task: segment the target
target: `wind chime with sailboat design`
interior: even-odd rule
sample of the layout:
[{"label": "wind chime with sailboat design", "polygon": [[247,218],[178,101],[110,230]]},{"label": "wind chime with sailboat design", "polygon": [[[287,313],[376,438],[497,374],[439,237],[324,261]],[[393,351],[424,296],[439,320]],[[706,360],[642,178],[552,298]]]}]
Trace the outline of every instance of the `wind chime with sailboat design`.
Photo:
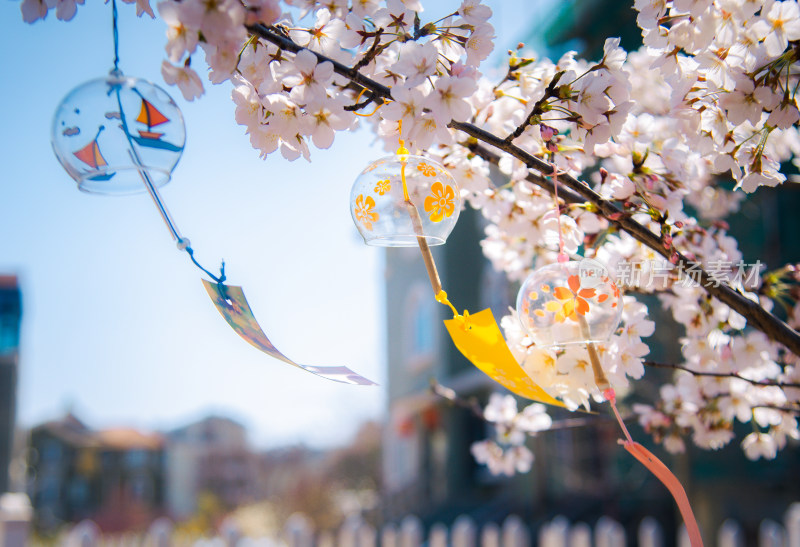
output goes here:
[{"label": "wind chime with sailboat design", "polygon": [[130,194],[145,191],[149,184],[156,188],[167,183],[182,153],[185,141],[185,129],[182,115],[177,105],[164,90],[143,79],[128,77],[115,68],[106,78],[96,79],[79,86],[69,93],[57,108],[52,127],[52,142],[56,155],[82,191],[103,194]]},{"label": "wind chime with sailboat design", "polygon": [[297,363],[278,350],[258,324],[241,287],[225,284],[224,261],[218,275],[214,275],[196,260],[189,239],[182,236],[165,205],[157,188],[170,181],[171,174],[182,154],[185,142],[185,128],[182,114],[173,99],[161,88],[142,79],[125,76],[119,68],[117,13],[116,1],[112,0],[113,26],[115,54],[114,66],[107,77],[90,81],[72,90],[57,107],[52,126],[51,140],[57,158],[83,192],[120,195],[148,192],[179,249],[186,252],[194,264],[214,281],[203,280],[206,291],[217,309],[229,325],[239,336],[264,353],[293,366],[330,380],[348,384],[371,385],[375,383],[344,366],[317,366]]}]

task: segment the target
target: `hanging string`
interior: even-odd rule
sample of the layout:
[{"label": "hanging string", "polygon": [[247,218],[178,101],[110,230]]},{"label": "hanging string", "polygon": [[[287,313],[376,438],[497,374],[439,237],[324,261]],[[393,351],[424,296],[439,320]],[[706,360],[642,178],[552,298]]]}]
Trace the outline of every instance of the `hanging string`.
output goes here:
[{"label": "hanging string", "polygon": [[[361,117],[369,117],[373,115],[383,106],[389,102],[387,99],[383,99],[383,102],[377,104],[373,111],[368,114],[360,113],[356,111],[353,111],[353,115],[354,114]],[[362,95],[368,90],[364,86],[357,96],[355,100],[355,104],[358,105],[358,102]],[[364,105],[368,104],[371,99],[368,99]],[[399,121],[402,123],[402,120]]]},{"label": "hanging string", "polygon": [[[633,440],[619,412],[616,402],[616,395],[602,369],[597,349],[591,340],[591,336],[587,322],[582,315],[577,314],[578,320],[583,336],[587,341],[587,347],[597,387],[602,391],[604,399],[609,402],[618,423],[625,437],[620,443],[630,453],[668,488],[670,493],[677,504],[685,524],[692,547],[702,547],[703,543],[699,527],[684,489],[677,477],[655,456],[641,445]],[[554,188],[555,209],[559,240],[558,262],[562,264],[570,260],[564,248],[564,242],[561,227],[561,216],[558,195],[558,176],[562,173],[553,161],[553,171],[551,175],[545,175],[552,180]]]},{"label": "hanging string", "polygon": [[558,258],[558,262],[562,263],[566,262],[570,259],[565,251],[564,244],[561,221],[561,214],[558,193],[558,178],[560,174],[564,174],[566,172],[560,170],[554,161],[552,164],[553,173],[549,176],[553,182],[554,188],[555,213],[557,222],[559,251]]},{"label": "hanging string", "polygon": [[112,0],[112,16],[113,32],[114,54],[114,66],[113,73],[120,73],[119,64],[119,52],[118,19],[118,14],[116,0]]},{"label": "hanging string", "polygon": [[[187,252],[193,264],[218,284],[222,286],[226,279],[225,270],[225,262],[221,261],[220,275],[216,276],[206,269],[195,259],[190,240],[181,235],[148,172],[143,166],[129,131],[125,114],[120,97],[120,90],[117,86],[117,101],[119,108],[121,125],[129,144],[129,153],[131,160],[136,166],[145,187],[152,199],[159,213],[177,244],[178,249]],[[122,74],[119,68],[119,47],[118,14],[116,0],[112,0],[112,25],[114,49],[114,67],[111,73],[118,76]],[[137,90],[132,89],[144,100]]]}]

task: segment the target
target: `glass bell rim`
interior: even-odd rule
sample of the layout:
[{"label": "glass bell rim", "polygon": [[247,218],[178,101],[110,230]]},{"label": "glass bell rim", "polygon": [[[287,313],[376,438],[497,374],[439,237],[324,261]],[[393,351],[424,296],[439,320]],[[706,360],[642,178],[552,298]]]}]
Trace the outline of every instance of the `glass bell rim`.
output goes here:
[{"label": "glass bell rim", "polygon": [[421,160],[425,162],[433,162],[444,169],[444,165],[437,159],[416,154],[413,153],[403,154],[394,153],[394,154],[383,156],[372,161],[368,166],[377,163],[387,161],[405,161],[409,158],[417,159]]},{"label": "glass bell rim", "polygon": [[[370,246],[379,247],[405,248],[412,247],[417,247],[419,244],[416,234],[395,234],[391,235],[377,236],[368,238],[364,237],[365,244]],[[422,235],[429,246],[437,246],[445,244],[446,240],[440,237],[429,235]]]},{"label": "glass bell rim", "polygon": [[[101,169],[80,173],[77,177],[73,177],[77,184],[78,190],[86,194],[116,196],[127,196],[140,194],[148,191],[145,185],[144,180],[136,189],[128,190],[121,190],[114,186],[110,186],[108,191],[99,190],[87,186],[93,182],[93,177],[102,176],[110,173],[116,173],[128,171],[138,171],[139,168],[132,166],[125,166],[121,167],[107,166],[107,169]],[[171,179],[171,172],[157,167],[143,167],[149,174],[154,173],[158,173],[158,177],[150,176],[153,187],[160,188],[169,183]]]},{"label": "glass bell rim", "polygon": [[[577,346],[587,346],[588,344],[592,344],[596,347],[602,348],[604,345],[610,343],[610,336],[607,338],[599,338],[580,340],[567,341],[563,342],[541,343],[536,342],[531,336],[531,338],[534,342],[533,349],[538,349],[558,351],[565,350],[570,347]],[[528,335],[530,337],[529,332]]]}]

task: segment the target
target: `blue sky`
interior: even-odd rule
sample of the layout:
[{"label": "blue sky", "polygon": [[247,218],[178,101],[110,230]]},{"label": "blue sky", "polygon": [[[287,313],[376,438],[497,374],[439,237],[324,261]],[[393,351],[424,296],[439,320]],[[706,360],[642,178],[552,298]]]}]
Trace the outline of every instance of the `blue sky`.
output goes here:
[{"label": "blue sky", "polygon": [[[384,414],[384,388],[345,386],[315,377],[263,355],[236,336],[213,307],[200,282],[201,274],[174,245],[148,196],[105,197],[81,193],[56,160],[49,142],[51,116],[63,96],[82,82],[106,75],[114,60],[109,5],[88,1],[69,24],[57,20],[53,14],[31,26],[22,22],[17,1],[0,2],[3,82],[0,86],[4,130],[0,134],[0,273],[18,274],[24,294],[18,417],[24,427],[59,416],[70,407],[93,427],[129,426],[165,430],[214,411],[238,419],[250,429],[254,444],[266,447],[296,442],[325,446],[346,442],[361,421]],[[133,6],[120,3],[120,67],[127,75],[145,78],[167,89],[182,109],[188,131],[185,151],[162,195],[183,235],[190,238],[199,261],[213,271],[224,257],[230,284],[241,285],[265,332],[282,352],[304,364],[346,366],[382,384],[386,377],[382,274],[383,250],[363,245],[347,210],[350,187],[355,177],[369,161],[383,155],[366,130],[338,135],[331,150],[312,150],[312,162],[286,162],[278,153],[262,161],[234,119],[229,84],[207,85],[205,97],[188,104],[177,89],[165,86],[159,71],[165,41],[163,21],[136,18]],[[492,1],[500,55],[520,35],[529,3]],[[443,15],[459,2],[433,2],[428,12]]]}]

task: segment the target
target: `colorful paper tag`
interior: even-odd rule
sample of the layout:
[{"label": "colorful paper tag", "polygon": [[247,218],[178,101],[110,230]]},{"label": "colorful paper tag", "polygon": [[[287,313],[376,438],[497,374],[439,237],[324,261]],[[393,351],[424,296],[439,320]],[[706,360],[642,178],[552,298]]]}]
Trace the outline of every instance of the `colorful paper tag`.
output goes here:
[{"label": "colorful paper tag", "polygon": [[241,286],[223,285],[203,280],[204,285],[215,306],[231,327],[240,337],[264,353],[291,365],[327,379],[338,382],[355,385],[378,385],[344,366],[332,366],[328,367],[303,365],[295,362],[287,357],[275,347],[260,327],[244,295]]},{"label": "colorful paper tag", "polygon": [[504,339],[490,309],[486,309],[474,314],[469,314],[467,318],[460,317],[443,321],[457,349],[472,363],[491,378],[516,394],[534,401],[564,408],[564,404],[548,394],[528,376],[513,356]]}]

